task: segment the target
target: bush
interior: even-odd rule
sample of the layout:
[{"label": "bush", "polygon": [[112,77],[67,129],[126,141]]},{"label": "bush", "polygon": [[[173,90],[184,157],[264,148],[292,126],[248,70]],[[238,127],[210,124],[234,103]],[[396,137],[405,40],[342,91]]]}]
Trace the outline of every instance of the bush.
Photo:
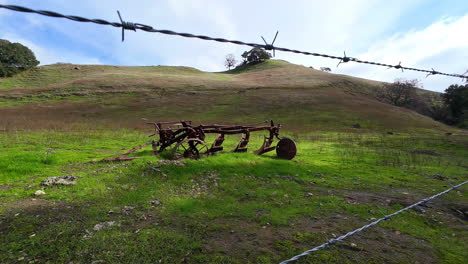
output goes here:
[{"label": "bush", "polygon": [[226,69],[227,67],[229,71],[230,70],[232,66],[233,68],[237,62],[233,54],[228,54],[225,59],[225,63]]},{"label": "bush", "polygon": [[34,54],[30,49],[23,45],[19,43],[12,43],[7,40],[0,40],[0,77],[7,77],[11,76],[20,72],[34,67],[39,64]]},{"label": "bush", "polygon": [[468,127],[468,84],[464,85],[450,85],[445,91],[443,95],[444,100],[448,107],[450,115],[449,123],[456,125],[459,125],[463,127]]},{"label": "bush", "polygon": [[382,88],[377,94],[377,99],[384,102],[397,106],[403,107],[407,107],[417,99],[416,89],[419,84],[417,80],[396,80],[392,83],[385,83]]},{"label": "bush", "polygon": [[244,61],[243,60],[243,65],[248,64],[255,64],[266,60],[271,59],[272,55],[263,49],[258,47],[255,47],[250,50],[251,51],[246,51],[241,55]]}]

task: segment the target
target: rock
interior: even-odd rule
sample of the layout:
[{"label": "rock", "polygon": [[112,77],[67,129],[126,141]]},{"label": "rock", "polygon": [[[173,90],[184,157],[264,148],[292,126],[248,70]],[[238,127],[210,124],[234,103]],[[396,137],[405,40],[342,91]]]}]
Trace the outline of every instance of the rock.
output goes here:
[{"label": "rock", "polygon": [[413,207],[413,209],[414,210],[420,213],[425,213],[425,210],[420,206],[417,206]]},{"label": "rock", "polygon": [[357,128],[357,129],[361,128],[361,125],[358,123],[352,125],[353,128]]},{"label": "rock", "polygon": [[50,177],[45,180],[41,182],[41,185],[47,186],[54,185],[75,185],[76,183],[77,178],[76,176],[68,175],[69,176],[64,176]]},{"label": "rock", "polygon": [[357,244],[353,243],[351,243],[350,246],[354,248],[357,247]]},{"label": "rock", "polygon": [[38,190],[33,194],[37,196],[45,195],[46,193],[45,192],[41,190]]},{"label": "rock", "polygon": [[432,176],[434,179],[442,180],[446,180],[449,178],[440,174],[435,174]]},{"label": "rock", "polygon": [[161,201],[157,200],[154,200],[150,201],[151,205],[154,206],[158,206],[162,204]]},{"label": "rock", "polygon": [[115,225],[116,225],[115,221],[107,221],[105,222],[96,224],[93,228],[94,231],[99,231],[105,229],[107,229]]},{"label": "rock", "polygon": [[159,160],[158,163],[160,165],[168,165],[181,166],[185,166],[188,165],[184,162],[176,160]]},{"label": "rock", "polygon": [[130,206],[124,206],[122,209],[123,214],[126,215],[130,215],[131,211],[134,210],[134,207]]},{"label": "rock", "polygon": [[80,67],[76,67],[78,66],[74,67],[74,70],[80,70]]},{"label": "rock", "polygon": [[389,131],[386,133],[389,135],[394,135],[394,133]]}]

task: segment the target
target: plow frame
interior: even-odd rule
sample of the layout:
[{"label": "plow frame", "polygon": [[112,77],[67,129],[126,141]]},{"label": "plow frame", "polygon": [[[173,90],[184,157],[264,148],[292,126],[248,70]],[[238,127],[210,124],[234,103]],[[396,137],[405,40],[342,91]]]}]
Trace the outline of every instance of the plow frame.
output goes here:
[{"label": "plow frame", "polygon": [[[191,158],[198,159],[202,155],[211,155],[223,150],[223,143],[226,135],[242,135],[240,141],[233,152],[246,152],[251,133],[259,131],[269,131],[268,136],[265,136],[262,146],[253,153],[260,155],[272,151],[276,149],[279,157],[285,159],[292,159],[296,153],[296,145],[290,138],[280,138],[279,133],[281,128],[280,124],[275,125],[273,120],[261,122],[269,125],[256,126],[260,123],[251,125],[225,125],[217,124],[193,126],[192,121],[184,120],[180,121],[162,122],[146,123],[154,126],[154,133],[148,137],[159,136],[159,140],[153,140],[149,143],[136,147],[122,155],[116,158],[106,159],[107,161],[118,160],[130,160],[134,158],[126,156],[131,153],[151,144],[153,153],[157,155],[173,146],[171,152],[173,159],[183,158]],[[206,134],[217,134],[217,136],[212,144],[208,147],[205,142]],[[279,140],[278,146],[272,146],[275,138]],[[282,148],[278,148],[281,142]]]}]

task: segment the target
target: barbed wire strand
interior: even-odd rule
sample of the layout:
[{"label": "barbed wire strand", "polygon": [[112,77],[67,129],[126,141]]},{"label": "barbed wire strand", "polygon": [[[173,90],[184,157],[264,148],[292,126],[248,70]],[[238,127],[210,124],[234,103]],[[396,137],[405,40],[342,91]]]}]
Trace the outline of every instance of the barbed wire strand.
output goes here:
[{"label": "barbed wire strand", "polygon": [[378,224],[383,221],[389,220],[392,217],[402,213],[415,207],[426,203],[429,201],[449,192],[462,186],[468,182],[468,181],[465,181],[448,189],[430,197],[423,199],[418,202],[404,208],[389,215],[385,215],[381,218],[361,227],[357,229],[347,233],[335,239],[331,239],[325,243],[322,244],[316,247],[306,251],[287,260],[280,262],[280,264],[286,264],[290,262],[295,261],[312,253],[318,251],[336,243],[342,241],[348,237],[353,235],[373,226]]},{"label": "barbed wire strand", "polygon": [[124,41],[124,30],[140,30],[148,32],[179,36],[189,38],[195,38],[199,39],[247,46],[264,48],[266,50],[280,51],[306,55],[326,58],[339,60],[341,63],[352,62],[363,64],[366,64],[391,68],[405,70],[428,73],[428,75],[441,75],[466,79],[468,78],[468,76],[457,74],[452,74],[440,72],[433,69],[429,70],[407,67],[402,66],[401,63],[394,65],[357,59],[358,58],[346,57],[346,53],[344,57],[304,51],[273,46],[274,41],[270,44],[262,44],[245,42],[237,40],[232,40],[221,38],[216,38],[203,35],[199,35],[188,33],[182,33],[169,30],[156,29],[151,26],[143,24],[124,21],[118,12],[120,23],[116,22],[111,22],[101,19],[90,19],[78,16],[70,15],[64,15],[54,11],[36,10],[21,6],[13,5],[4,5],[0,4],[0,8],[6,9],[19,12],[34,13],[45,16],[68,19],[73,21],[89,23],[93,23],[101,25],[107,25],[122,28],[122,41]]}]

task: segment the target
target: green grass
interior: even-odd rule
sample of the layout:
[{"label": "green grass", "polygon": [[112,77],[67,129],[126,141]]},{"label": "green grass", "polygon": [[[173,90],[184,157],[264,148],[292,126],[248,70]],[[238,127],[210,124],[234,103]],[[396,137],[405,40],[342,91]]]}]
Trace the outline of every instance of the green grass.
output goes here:
[{"label": "green grass", "polygon": [[[209,73],[186,67],[135,67],[61,64],[45,66],[0,81],[0,263],[276,263],[370,222],[467,179],[468,153],[466,131],[451,128],[410,111],[377,102],[372,95],[379,83],[347,76],[330,74],[281,61],[269,61],[255,65],[220,73]],[[421,210],[407,212],[332,247],[315,253],[298,263],[459,263],[466,259],[466,195],[461,191],[454,191],[435,200]],[[124,162],[98,162],[104,158],[115,157],[132,147],[150,141],[143,129],[145,122],[183,119],[205,124],[212,123],[248,124],[272,118],[283,125],[281,135],[295,139],[299,155],[292,161],[278,160],[274,152],[257,157],[251,152],[263,142],[262,132],[252,133],[248,153],[230,153],[240,137],[230,135],[224,143],[225,153],[196,160],[184,160],[187,166],[157,165],[166,155],[155,157],[149,149],[139,151],[135,160]],[[75,186],[40,186],[47,177],[73,175],[78,178]],[[110,222],[115,225],[95,232],[95,224]],[[46,192],[43,196],[33,196],[38,189]],[[215,138],[211,135],[206,141],[209,145]]]},{"label": "green grass", "polygon": [[[299,148],[297,157],[291,161],[277,160],[273,152],[260,157],[249,153],[225,153],[197,160],[186,160],[187,166],[162,165],[159,172],[151,169],[158,158],[145,151],[138,153],[140,159],[118,163],[100,163],[95,161],[124,152],[129,146],[141,144],[148,140],[143,132],[128,130],[85,130],[70,132],[44,131],[7,132],[0,134],[0,216],[0,262],[7,263],[23,260],[37,262],[90,262],[100,260],[110,263],[175,263],[183,261],[190,263],[274,263],[326,241],[333,233],[337,235],[347,232],[387,213],[400,209],[408,203],[433,194],[466,179],[467,151],[465,137],[444,137],[428,134],[424,136],[407,134],[402,135],[339,133],[283,133],[296,139]],[[425,214],[409,212],[366,232],[365,237],[350,238],[345,244],[353,242],[364,248],[374,246],[375,240],[399,230],[401,239],[380,247],[386,250],[360,253],[340,245],[305,259],[306,263],[340,263],[363,262],[372,263],[411,262],[413,257],[424,259],[421,252],[425,252],[437,262],[456,263],[468,257],[463,247],[465,230],[450,208],[460,208],[467,198],[451,193],[433,202]],[[34,201],[32,193],[42,188],[39,183],[49,176],[74,175],[79,177],[76,186],[45,187],[46,195]],[[413,240],[423,240],[422,249],[388,251],[401,244],[410,247]],[[105,221],[115,221],[118,225],[96,232],[92,230],[94,225]],[[262,138],[257,134],[251,141],[251,150],[260,145]],[[225,143],[226,149],[234,148],[236,141],[232,136]],[[436,180],[432,176],[437,173],[449,177],[446,181]],[[159,200],[162,204],[153,208],[151,200]],[[128,211],[122,210],[126,206],[134,207]],[[427,149],[433,152],[416,152]]]},{"label": "green grass", "polygon": [[242,73],[251,72],[261,71],[265,70],[278,68],[289,64],[288,62],[281,60],[267,60],[267,61],[260,63],[252,65],[247,65],[239,66],[231,70],[223,72],[223,73],[230,74],[238,74]]}]

